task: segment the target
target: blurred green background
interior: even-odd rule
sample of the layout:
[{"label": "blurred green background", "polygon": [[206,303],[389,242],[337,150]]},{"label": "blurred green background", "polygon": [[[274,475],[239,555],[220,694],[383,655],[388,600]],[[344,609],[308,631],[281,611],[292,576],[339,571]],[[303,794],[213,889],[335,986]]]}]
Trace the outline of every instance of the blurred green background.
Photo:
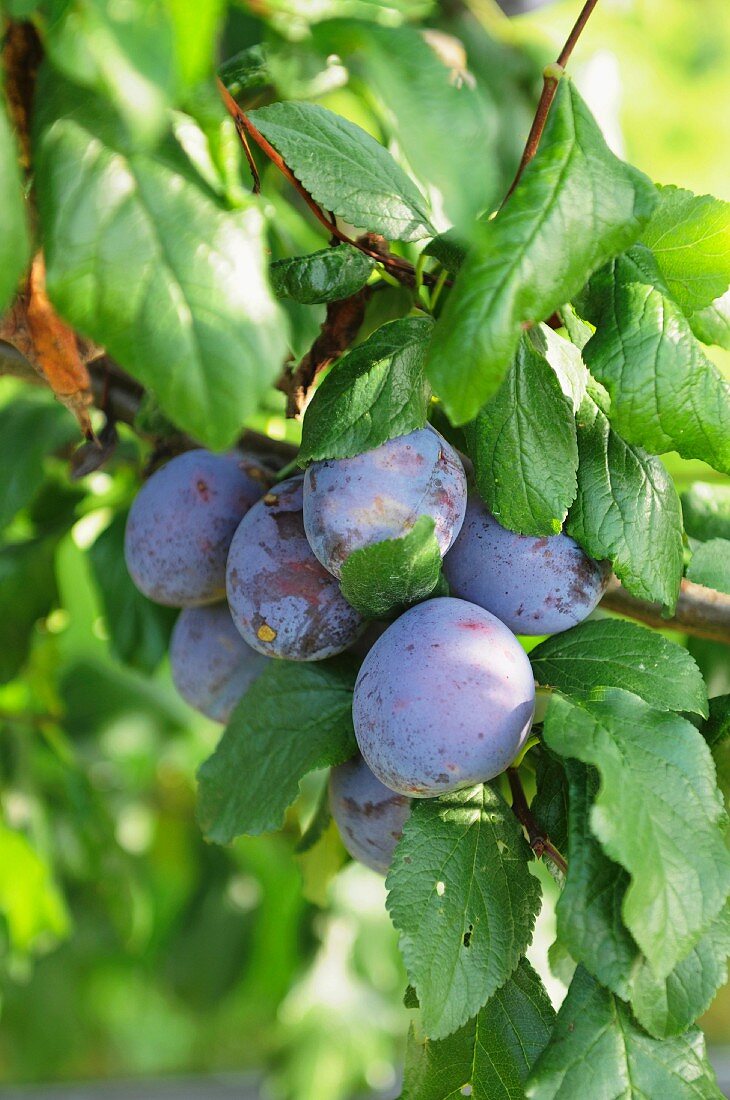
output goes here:
[{"label": "blurred green background", "polygon": [[[195,823],[194,770],[214,746],[220,730],[188,709],[173,691],[165,657],[171,615],[133,594],[121,560],[124,516],[148,453],[129,430],[107,469],[71,483],[67,459],[76,434],[71,418],[45,394],[0,378],[0,453],[5,488],[0,521],[11,518],[18,485],[27,502],[5,528],[0,556],[0,680],[0,778],[2,783],[0,837],[1,984],[0,1083],[95,1079],[253,1069],[264,1071],[269,1094],[299,1100],[335,1100],[394,1087],[408,1021],[401,999],[406,982],[384,906],[384,886],[373,873],[346,861],[332,831],[305,857],[293,854],[301,823],[313,809],[320,779],[312,778],[282,835],[242,840],[226,851],[204,844]],[[726,0],[601,0],[576,53],[571,71],[616,149],[660,182],[672,182],[730,199],[726,142],[730,79],[730,24]],[[580,5],[570,0],[509,21],[491,0],[396,5],[464,42],[468,73],[492,105],[494,131],[474,153],[475,170],[493,160],[505,185],[514,169],[539,91],[541,66],[555,56]],[[262,40],[272,43],[282,95],[313,95],[398,148],[397,137],[374,91],[340,64],[324,61],[307,36],[312,3],[291,0],[266,6],[281,18],[264,22],[244,8],[231,13],[221,56]],[[322,239],[303,215],[286,205],[280,181],[268,173],[264,191],[278,213],[272,250],[319,248]],[[730,690],[728,651],[712,644],[691,642],[714,693]],[[550,876],[542,875],[548,896],[532,954],[557,999],[563,987],[545,971],[552,924]],[[726,989],[704,1021],[712,1045],[730,1044],[730,997]],[[666,457],[681,490],[696,480],[718,480],[707,467]],[[272,393],[271,406],[253,425],[279,438],[293,431],[282,419],[281,397]],[[316,331],[317,314],[294,306],[303,351]],[[357,14],[358,3],[321,5],[330,14]],[[730,355],[712,349],[711,354],[727,372]]]}]

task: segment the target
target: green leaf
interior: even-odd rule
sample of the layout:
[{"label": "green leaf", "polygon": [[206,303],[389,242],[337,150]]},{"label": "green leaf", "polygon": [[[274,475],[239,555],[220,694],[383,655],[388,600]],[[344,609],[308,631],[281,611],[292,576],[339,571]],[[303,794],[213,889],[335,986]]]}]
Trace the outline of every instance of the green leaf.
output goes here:
[{"label": "green leaf", "polygon": [[473,418],[485,401],[496,391],[517,348],[523,324],[542,321],[580,290],[590,273],[635,241],[656,200],[654,185],[641,173],[617,159],[609,150],[591,114],[570,81],[562,79],[539,150],[516,189],[497,217],[481,226],[474,248],[459,272],[436,329],[426,372],[453,422],[459,424]]},{"label": "green leaf", "polygon": [[527,1100],[574,1100],[578,1097],[608,1097],[612,1100],[653,1100],[658,1097],[670,1097],[674,1100],[721,1100],[722,1096],[707,1058],[702,1033],[695,1028],[674,1039],[659,1041],[647,1035],[636,1023],[625,1005],[591,978],[584,968],[579,966],[558,1016],[552,1038],[534,1067],[526,1088]]},{"label": "green leaf", "polygon": [[730,595],[730,540],[718,538],[701,544],[694,552],[686,572],[687,578],[692,581]]},{"label": "green leaf", "polygon": [[227,8],[226,0],[209,0],[193,5],[187,0],[163,0],[174,32],[177,68],[182,84],[190,89],[211,75],[218,46],[217,39]]},{"label": "green leaf", "polygon": [[69,932],[69,918],[63,897],[54,883],[49,866],[24,835],[0,823],[0,910],[4,915],[11,946],[18,952],[25,953],[47,949]]},{"label": "green leaf", "polygon": [[40,8],[46,18],[45,46],[54,65],[67,79],[106,96],[120,114],[136,146],[149,146],[159,139],[167,126],[166,111],[174,102],[177,81],[173,29],[164,5],[160,0],[126,0],[123,5],[110,0],[50,0]]},{"label": "green leaf", "polygon": [[413,1025],[409,1035],[401,1100],[443,1100],[448,1097],[470,1096],[472,1100],[515,1100],[524,1095],[523,1087],[532,1066],[547,1044],[555,1019],[555,1013],[540,979],[524,957],[514,973],[474,1017],[453,1035],[439,1041],[418,1039]]},{"label": "green leaf", "polygon": [[240,700],[213,755],[199,769],[198,819],[207,839],[225,845],[241,834],[258,834],[280,828],[286,808],[297,798],[301,777],[315,769],[344,762],[357,752],[352,723],[352,695],[356,673],[355,663],[348,658],[337,658],[309,664],[276,660],[266,669]]},{"label": "green leaf", "polygon": [[503,526],[526,535],[541,536],[558,534],[576,494],[578,457],[575,420],[571,403],[564,393],[555,372],[529,339],[523,338],[502,385],[475,420],[471,435],[470,457],[474,460],[478,490],[491,511]]},{"label": "green leaf", "polygon": [[717,991],[726,984],[728,977],[727,959],[730,952],[730,909],[727,904],[717,918],[692,950],[664,980],[657,980],[645,958],[633,971],[631,986],[631,1005],[637,1020],[648,1031],[660,1039],[681,1034],[703,1013],[709,1008]]},{"label": "green leaf", "polygon": [[302,185],[323,208],[343,218],[354,226],[381,234],[390,239],[414,241],[434,234],[424,197],[383,146],[358,126],[317,104],[290,101],[272,104],[249,113],[249,118],[282,157]]},{"label": "green leaf", "polygon": [[428,318],[405,318],[385,324],[341,359],[319,387],[305,414],[299,460],[302,464],[311,460],[351,457],[381,445],[389,439],[425,427],[429,390],[423,374],[424,355],[434,326]]},{"label": "green leaf", "polygon": [[[582,343],[578,343],[575,339],[567,340],[544,323],[529,329],[527,337],[536,349],[549,363],[557,377],[563,392],[570,401],[574,412],[578,412],[585,398],[589,382],[595,387],[595,383],[591,378],[581,356]],[[578,326],[591,334],[591,329],[576,317],[574,323],[568,322],[574,333],[578,333]],[[571,307],[563,307],[563,313],[568,319]]]},{"label": "green leaf", "polygon": [[410,531],[400,538],[384,540],[354,551],[345,559],[341,574],[341,592],[351,605],[365,617],[378,619],[387,618],[409,606],[432,595],[440,580],[442,558],[439,546],[434,534],[435,523],[432,517],[423,515],[418,518]]},{"label": "green leaf", "polygon": [[717,538],[730,539],[730,485],[721,483],[695,482],[681,494],[682,509],[685,531],[692,538],[702,541],[706,541]]},{"label": "green leaf", "polygon": [[51,88],[41,83],[37,101],[41,105],[36,150],[36,178],[46,254],[48,291],[57,308],[74,326],[106,347],[121,365],[155,392],[164,411],[182,428],[213,448],[224,448],[238,436],[243,419],[252,415],[279,373],[286,348],[286,327],[265,281],[262,216],[252,199],[248,209],[225,211],[191,171],[172,139],[154,153],[127,156],[117,121],[96,100],[55,78]]},{"label": "green leaf", "polygon": [[708,306],[727,291],[730,281],[730,204],[710,195],[696,196],[692,192],[673,186],[658,187],[659,200],[649,221],[642,233],[641,239],[652,251],[671,295],[687,316]]},{"label": "green leaf", "polygon": [[237,99],[259,91],[273,82],[269,66],[266,49],[263,44],[255,44],[229,58],[218,67],[218,75],[233,97]]},{"label": "green leaf", "polygon": [[497,181],[497,164],[494,158],[485,158],[479,171],[474,171],[474,148],[490,146],[496,135],[495,108],[483,89],[468,79],[460,79],[417,28],[343,24],[325,26],[326,40],[339,55],[355,51],[352,61],[354,69],[363,75],[368,90],[373,89],[385,108],[385,125],[394,131],[395,139],[417,178],[437,191],[446,216],[452,224],[470,228],[474,218],[494,201]]},{"label": "green leaf", "polygon": [[4,528],[18,511],[29,502],[41,485],[44,477],[44,459],[61,445],[78,438],[78,427],[70,414],[46,391],[23,393],[0,409],[0,468],[3,472],[3,492],[0,498],[0,529]]},{"label": "green leaf", "polygon": [[6,546],[0,549],[0,684],[13,679],[27,659],[36,621],[50,611],[57,597],[54,562],[57,538],[51,537]]},{"label": "green leaf", "polygon": [[660,709],[691,712],[704,716],[708,713],[707,692],[700,670],[685,648],[642,626],[620,620],[597,620],[583,623],[563,633],[547,639],[530,652],[535,679],[543,686],[555,688],[567,695],[582,696],[597,688],[621,688],[633,692],[650,705]]},{"label": "green leaf", "polygon": [[598,981],[625,1000],[630,1000],[637,1019],[654,1037],[663,1038],[683,1033],[710,1004],[717,989],[726,981],[728,945],[728,909],[727,905],[689,954],[665,977],[658,980],[622,921],[622,908],[630,879],[622,867],[607,858],[590,830],[590,812],[599,786],[596,772],[574,761],[567,761],[566,767],[570,788],[570,840],[568,850],[569,872],[556,909],[559,944],[578,962],[583,964]]},{"label": "green leaf", "polygon": [[567,849],[568,823],[568,787],[564,764],[547,749],[546,745],[542,744],[533,748],[530,753],[530,760],[535,762],[536,782],[536,792],[530,805],[531,811],[540,827],[560,851]]},{"label": "green leaf", "polygon": [[709,703],[709,717],[702,727],[701,732],[712,749],[723,742],[730,739],[730,695],[723,695],[712,698]]},{"label": "green leaf", "polygon": [[531,852],[509,807],[491,787],[484,785],[437,799],[415,800],[387,879],[389,913],[400,934],[401,949],[410,980],[418,994],[424,1031],[432,1039],[441,1039],[466,1024],[513,973],[531,938],[540,900],[540,886],[528,868]]},{"label": "green leaf", "polygon": [[154,604],[138,591],[127,571],[124,555],[124,535],[128,513],[118,513],[90,548],[89,558],[103,604],[111,651],[118,660],[148,674],[154,671],[167,651],[171,631],[177,614],[175,610]]},{"label": "green leaf", "polygon": [[438,260],[440,264],[450,272],[454,274],[458,272],[464,261],[467,253],[467,249],[460,236],[452,229],[438,235],[428,242],[423,251],[423,255],[432,256]]},{"label": "green leaf", "polygon": [[650,257],[646,250],[636,249],[603,268],[590,282],[580,308],[597,329],[582,351],[587,367],[608,390],[611,398],[611,420],[617,431],[628,440],[658,454],[674,449],[685,458],[699,458],[724,471],[730,471],[730,385],[704,354],[679,306],[651,282]]},{"label": "green leaf", "polygon": [[724,906],[730,885],[730,863],[723,837],[725,817],[709,749],[698,731],[684,718],[650,707],[635,695],[618,689],[606,689],[601,697],[572,702],[556,694],[551,700],[544,726],[544,740],[554,752],[598,767],[602,783],[590,819],[591,828],[608,856],[630,873],[631,881],[622,905],[623,920],[659,978],[665,977],[692,949]]},{"label": "green leaf", "polygon": [[693,331],[696,337],[706,344],[714,344],[730,350],[730,290],[708,306],[692,314],[689,319]]},{"label": "green leaf", "polygon": [[593,399],[587,395],[577,418],[579,458],[577,497],[569,512],[566,529],[593,559],[610,559],[615,572],[629,592],[641,598],[661,603],[672,613],[675,606],[682,574],[683,558],[681,510],[674,484],[661,461],[622,439]]},{"label": "green leaf", "polygon": [[273,289],[278,298],[289,298],[305,304],[317,304],[346,298],[354,294],[366,284],[374,267],[374,261],[356,248],[347,244],[342,244],[337,247],[324,249],[309,255],[276,261],[271,265],[270,274]]},{"label": "green leaf", "polygon": [[0,102],[0,311],[4,311],[13,297],[30,257],[30,240],[26,210],[18,161],[18,151],[4,105]]}]

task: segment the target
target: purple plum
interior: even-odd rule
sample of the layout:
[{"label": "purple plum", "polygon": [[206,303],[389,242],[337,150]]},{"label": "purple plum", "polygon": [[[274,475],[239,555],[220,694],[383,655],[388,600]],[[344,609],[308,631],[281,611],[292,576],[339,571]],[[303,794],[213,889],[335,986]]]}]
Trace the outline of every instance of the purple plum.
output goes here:
[{"label": "purple plum", "polygon": [[353,712],[356,737],[363,757],[377,778],[394,792],[413,797],[432,797],[493,778],[511,764],[528,736],[534,712],[535,688],[529,659],[510,630],[492,614],[466,601],[444,596],[411,607],[384,632],[364,660],[355,686]]},{"label": "purple plum", "polygon": [[453,595],[470,601],[493,613],[515,633],[527,635],[556,634],[578,624],[594,610],[606,588],[610,575],[610,564],[590,559],[572,538],[564,534],[542,537],[522,536],[502,527],[475,493],[470,493],[464,522],[460,534],[444,561],[444,572]]},{"label": "purple plum", "polygon": [[361,757],[357,757],[331,770],[329,784],[330,808],[345,846],[352,857],[377,872],[386,874],[390,866],[394,850],[402,834],[403,826],[410,812],[410,799],[387,788],[377,779]]},{"label": "purple plum", "polygon": [[304,524],[307,537],[316,556],[331,573],[340,577],[343,562],[353,551],[383,540],[402,536],[409,532],[421,515],[431,516],[435,522],[435,535],[442,553],[447,551],[460,530],[466,506],[466,477],[457,451],[429,424],[424,428],[390,440],[381,446],[351,458],[315,462],[306,470],[304,492]]},{"label": "purple plum", "polygon": [[215,721],[227,723],[234,708],[247,689],[267,666],[267,659],[245,642],[233,623],[227,603],[224,601],[216,604],[183,609],[178,617],[171,637],[170,656],[172,676],[178,691],[191,706]]},{"label": "purple plum", "polygon": [[247,456],[237,452],[222,455],[199,449],[178,455],[154,473],[138,492],[130,511],[125,534],[125,554],[128,570],[135,584],[142,593],[157,603],[175,607],[189,607],[218,601],[224,597],[226,560],[231,540],[244,514],[266,489],[268,483],[264,469]]},{"label": "purple plum", "polygon": [[247,513],[234,536],[229,553],[227,572],[228,599],[234,623],[246,642],[265,655],[305,661],[319,660],[341,652],[354,642],[364,627],[364,621],[343,597],[337,582],[316,559],[305,536],[302,515],[302,475],[276,485]]}]

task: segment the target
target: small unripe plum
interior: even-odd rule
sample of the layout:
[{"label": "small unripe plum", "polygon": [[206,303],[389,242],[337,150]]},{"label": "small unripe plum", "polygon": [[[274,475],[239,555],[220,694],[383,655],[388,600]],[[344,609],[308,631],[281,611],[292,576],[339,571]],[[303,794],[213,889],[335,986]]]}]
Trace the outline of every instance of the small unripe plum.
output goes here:
[{"label": "small unripe plum", "polygon": [[462,524],[466,505],[466,477],[458,453],[431,425],[390,440],[376,448],[351,458],[315,462],[306,471],[304,493],[304,521],[307,537],[316,556],[332,574],[340,576],[344,561],[354,551],[383,540],[400,537],[408,533],[422,514],[432,517],[435,523],[435,536],[443,555],[450,547]]},{"label": "small unripe plum", "polygon": [[359,756],[330,771],[329,794],[331,812],[346,848],[352,857],[377,872],[386,874],[390,866],[395,848],[402,834],[403,826],[410,811],[410,799],[394,792],[380,782]]},{"label": "small unripe plum", "polygon": [[564,534],[542,537],[523,536],[502,527],[477,495],[470,493],[465,520],[459,536],[444,561],[444,572],[453,595],[473,602],[493,613],[515,633],[527,635],[556,634],[578,624],[594,610],[604,592],[610,576],[610,564],[590,559],[572,538]]},{"label": "small unripe plum", "polygon": [[177,620],[171,637],[170,654],[172,677],[178,691],[191,706],[215,721],[226,723],[238,701],[267,665],[267,659],[248,645],[243,639],[233,623],[227,603],[223,602],[215,604],[183,609]]},{"label": "small unripe plum", "polygon": [[302,475],[277,484],[244,517],[231,543],[227,571],[227,593],[233,621],[246,642],[265,655],[304,661],[319,660],[341,652],[356,640],[364,626],[363,619],[342,596],[338,583],[322,566],[313,554],[305,535],[302,516]]},{"label": "small unripe plum", "polygon": [[130,510],[125,535],[125,556],[128,570],[137,588],[156,603],[176,607],[194,606],[221,600],[225,594],[225,567],[231,539],[244,514],[265,490],[267,482],[263,469],[248,457],[236,452],[221,455],[200,449],[178,455],[154,473],[138,492]]},{"label": "small unripe plum", "polygon": [[502,772],[515,758],[529,733],[534,710],[535,690],[530,661],[510,630],[492,614],[466,601],[449,597],[432,599],[409,609],[387,629],[365,658],[356,683],[353,708],[355,733],[363,758],[379,780],[396,793],[416,797],[432,797],[490,779]]}]

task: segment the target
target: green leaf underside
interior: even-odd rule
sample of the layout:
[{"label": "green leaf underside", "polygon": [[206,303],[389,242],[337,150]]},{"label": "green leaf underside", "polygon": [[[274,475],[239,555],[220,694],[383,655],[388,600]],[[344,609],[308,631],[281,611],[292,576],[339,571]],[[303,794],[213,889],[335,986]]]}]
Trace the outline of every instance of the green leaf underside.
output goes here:
[{"label": "green leaf underside", "polygon": [[671,613],[676,605],[683,565],[681,508],[674,484],[660,460],[622,439],[593,399],[587,395],[577,417],[579,460],[577,497],[569,512],[565,530],[596,560],[610,559],[616,574],[629,592],[641,598],[662,603]]},{"label": "green leaf underside", "polygon": [[433,330],[432,320],[425,318],[405,318],[382,325],[362,343],[343,356],[318,388],[305,414],[299,460],[302,464],[311,460],[351,457],[381,445],[389,439],[425,427],[430,390],[423,375],[424,356]]},{"label": "green leaf underside", "polygon": [[622,905],[623,920],[649,962],[655,977],[664,978],[690,952],[724,906],[730,884],[730,863],[723,836],[725,815],[708,746],[694,726],[680,716],[652,708],[636,696],[618,689],[606,689],[601,697],[572,702],[556,694],[551,700],[544,726],[545,743],[556,753],[596,766],[601,776],[601,788],[591,813],[590,826],[608,856],[627,871],[632,878]]},{"label": "green leaf underside", "polygon": [[685,530],[690,537],[702,541],[707,541],[715,538],[730,539],[730,484],[696,482],[680,495]]},{"label": "green leaf underside", "polygon": [[645,250],[636,249],[603,268],[591,281],[583,300],[586,317],[596,326],[596,331],[583,350],[583,358],[593,374],[608,389],[611,399],[611,420],[617,431],[628,440],[658,454],[674,449],[685,458],[699,458],[726,472],[730,471],[730,385],[704,354],[679,306],[656,286],[649,284],[650,264]]},{"label": "green leaf underside", "polygon": [[52,94],[39,90],[40,117],[36,148],[37,189],[44,232],[49,295],[60,312],[78,329],[105,346],[126,369],[155,392],[163,409],[178,425],[212,447],[226,447],[236,438],[244,419],[252,414],[280,371],[286,348],[286,327],[265,280],[262,218],[256,204],[234,212],[223,209],[190,167],[171,138],[151,154],[127,154],[119,122],[96,100],[54,77]]},{"label": "green leaf underside", "polygon": [[354,294],[366,284],[375,265],[374,261],[352,245],[341,244],[336,247],[324,249],[308,255],[275,261],[270,268],[272,287],[277,297],[290,299],[305,304],[317,304],[344,299]]},{"label": "green leaf underside", "polygon": [[444,1040],[418,1039],[412,1026],[407,1047],[402,1100],[443,1100],[468,1095],[463,1090],[470,1085],[470,1100],[513,1100],[524,1095],[523,1088],[530,1069],[548,1042],[555,1019],[555,1013],[540,979],[524,957],[512,975],[477,1014],[455,1033]]},{"label": "green leaf underside", "polygon": [[410,532],[400,538],[385,540],[352,552],[345,561],[341,573],[341,590],[348,602],[366,618],[385,618],[431,595],[439,583],[442,561],[440,549],[434,534],[435,522],[431,516],[419,516]]},{"label": "green leaf underside", "polygon": [[317,768],[339,764],[352,757],[356,750],[351,714],[356,665],[346,657],[308,664],[276,660],[267,668],[240,700],[213,755],[199,769],[198,820],[208,840],[225,844],[242,834],[258,834],[280,828],[286,808],[297,798],[301,777]]},{"label": "green leaf underside", "polygon": [[693,1029],[676,1038],[660,1041],[648,1036],[635,1022],[626,1006],[592,979],[584,968],[579,966],[558,1016],[552,1038],[535,1065],[526,1088],[527,1100],[575,1100],[579,1097],[605,1097],[611,1100],[655,1100],[659,1097],[670,1097],[674,1100],[721,1100],[722,1096],[706,1056],[703,1036],[699,1030]]},{"label": "green leaf underside", "polygon": [[530,652],[535,679],[543,686],[555,688],[565,694],[582,696],[594,689],[615,687],[634,692],[648,704],[659,709],[690,712],[704,716],[708,714],[707,692],[701,673],[694,660],[685,648],[638,624],[615,620],[599,620],[586,622],[547,639]]},{"label": "green leaf underside", "polygon": [[482,225],[473,251],[462,266],[437,326],[426,371],[454,424],[472,419],[486,400],[496,391],[517,347],[523,323],[543,320],[580,290],[591,273],[635,241],[656,200],[654,185],[641,173],[617,159],[608,149],[597,125],[570,80],[562,80],[537,155],[526,170],[519,185],[497,217]]},{"label": "green leaf underside", "polygon": [[138,591],[127,571],[124,555],[124,536],[127,513],[120,511],[88,550],[91,566],[102,598],[111,651],[122,662],[148,673],[153,672],[165,654],[177,612],[173,609],[160,606],[149,600]]},{"label": "green leaf underside", "polygon": [[684,1032],[710,1004],[716,991],[727,979],[728,929],[729,912],[726,906],[687,956],[680,961],[666,977],[658,979],[623,923],[621,914],[625,895],[630,881],[628,874],[605,855],[590,829],[590,814],[598,787],[598,773],[575,761],[567,761],[565,767],[570,789],[570,839],[568,849],[568,876],[556,910],[559,942],[575,961],[583,964],[596,979],[624,1000],[630,1000],[635,1015],[644,1028],[657,1038],[664,1038]]},{"label": "green leaf underside", "polygon": [[701,544],[694,552],[686,573],[689,580],[724,593],[730,596],[730,539],[715,538]]},{"label": "green leaf underside", "polygon": [[557,534],[576,495],[578,456],[575,421],[571,402],[563,392],[556,373],[528,338],[522,338],[516,356],[499,390],[476,418],[471,434],[477,486],[489,509],[503,525],[522,534],[537,536]]},{"label": "green leaf underside", "polygon": [[691,326],[696,337],[704,343],[718,345],[730,351],[730,290],[708,306],[692,314],[689,319]]},{"label": "green leaf underside", "polygon": [[414,184],[384,147],[357,125],[317,104],[290,101],[277,103],[249,112],[249,118],[280,155],[309,194],[325,209],[341,217],[358,228],[379,233],[390,239],[412,242],[434,234],[425,200]]},{"label": "green leaf underside", "polygon": [[423,1028],[431,1039],[443,1038],[466,1024],[513,973],[531,938],[540,900],[539,885],[528,869],[531,852],[509,807],[493,789],[485,785],[431,800],[415,800],[386,882],[389,892],[387,907],[400,936],[401,949],[410,980],[418,993]]},{"label": "green leaf underside", "polygon": [[673,186],[658,187],[659,200],[641,236],[642,242],[652,250],[671,295],[687,316],[708,306],[727,291],[730,284],[730,204],[709,195],[697,196],[687,190]]},{"label": "green leaf underside", "polygon": [[137,146],[152,145],[160,136],[166,126],[166,112],[175,98],[177,77],[175,66],[173,28],[164,4],[158,0],[127,0],[123,6],[104,0],[75,0],[51,4],[52,16],[48,21],[45,45],[54,64],[66,78],[86,87],[107,98],[115,106]]},{"label": "green leaf underside", "polygon": [[0,105],[0,310],[4,310],[12,299],[30,257],[30,239],[18,161],[18,152],[15,139],[4,105]]}]

